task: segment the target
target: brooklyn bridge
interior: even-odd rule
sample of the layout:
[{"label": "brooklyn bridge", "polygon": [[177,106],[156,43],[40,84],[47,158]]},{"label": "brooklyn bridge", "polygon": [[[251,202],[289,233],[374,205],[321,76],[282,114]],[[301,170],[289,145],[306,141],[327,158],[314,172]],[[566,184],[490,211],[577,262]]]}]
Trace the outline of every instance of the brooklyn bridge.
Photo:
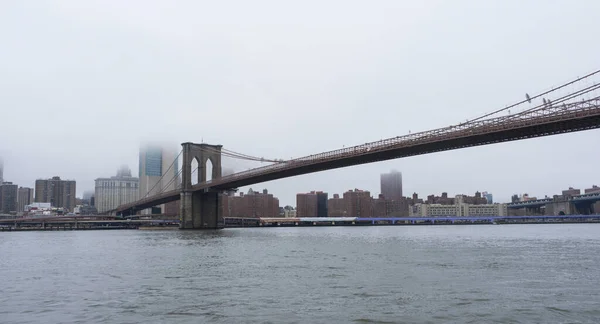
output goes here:
[{"label": "brooklyn bridge", "polygon": [[[159,193],[119,207],[109,213],[126,217],[148,208],[180,199],[180,229],[213,229],[223,227],[223,219],[219,206],[224,192],[248,185],[322,171],[381,161],[458,149],[594,129],[600,127],[600,83],[589,81],[599,74],[600,70],[535,95],[523,94],[524,99],[513,104],[465,122],[437,129],[409,134],[288,160],[264,159],[227,150],[220,145],[199,144],[188,142],[182,144],[182,149],[173,164],[182,156],[182,168],[172,179],[181,178],[181,185],[176,189]],[[230,156],[266,162],[268,165],[224,176],[222,175],[221,156]],[[209,160],[212,165],[212,173],[209,181],[206,167]],[[192,185],[192,176],[197,171],[197,184]],[[198,165],[197,170],[191,170],[194,159]]]}]

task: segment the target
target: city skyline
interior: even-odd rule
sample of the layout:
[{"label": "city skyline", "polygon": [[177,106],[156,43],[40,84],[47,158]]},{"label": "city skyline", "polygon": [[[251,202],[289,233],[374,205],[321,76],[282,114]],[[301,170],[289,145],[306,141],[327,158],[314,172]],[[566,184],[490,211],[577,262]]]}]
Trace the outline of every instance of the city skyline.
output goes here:
[{"label": "city skyline", "polygon": [[[600,2],[579,1],[566,8],[557,3],[538,6],[533,3],[521,4],[517,11],[512,3],[477,3],[478,15],[470,15],[472,5],[465,2],[431,4],[385,1],[374,7],[345,1],[343,15],[338,15],[341,3],[321,4],[318,17],[310,18],[312,28],[301,27],[314,12],[299,4],[279,15],[268,15],[252,6],[243,5],[245,15],[233,14],[221,21],[194,2],[183,2],[167,17],[160,15],[160,4],[145,4],[149,17],[129,16],[136,4],[115,2],[113,10],[105,11],[103,2],[91,1],[76,5],[69,2],[39,4],[40,10],[32,11],[18,1],[3,10],[0,28],[7,50],[1,52],[0,105],[10,108],[3,117],[3,130],[8,134],[22,134],[0,142],[0,154],[5,160],[4,180],[32,188],[36,179],[56,175],[77,181],[78,196],[94,187],[94,179],[111,174],[121,163],[136,167],[140,141],[206,142],[255,156],[286,159],[463,122],[525,98],[525,94],[538,92],[597,69],[596,43],[587,51],[572,52],[564,43],[585,43],[594,37],[594,24],[585,14],[600,9]],[[494,194],[497,201],[507,201],[516,191],[538,196],[551,195],[567,186],[586,187],[600,153],[592,148],[600,144],[600,130],[432,154],[308,175],[259,185],[281,196],[285,204],[293,202],[296,193],[319,189],[330,193],[357,186],[378,193],[377,173],[394,168],[403,171],[406,193],[444,190],[451,192],[473,192],[484,188]],[[225,4],[213,3],[209,7],[216,12],[229,12]],[[45,135],[31,135],[23,131],[23,125]],[[546,23],[553,19],[564,22],[560,27]],[[218,29],[221,36],[216,38],[208,31]],[[49,128],[49,122],[66,126]],[[327,16],[339,17],[334,25]]]},{"label": "city skyline", "polygon": [[[522,197],[522,195],[540,199],[546,197],[551,197],[557,193],[563,191],[567,188],[573,189],[574,188],[582,190],[589,188],[596,187],[600,181],[589,183],[589,179],[584,185],[574,186],[570,184],[559,186],[558,190],[541,194],[534,193],[529,191],[516,189],[512,190],[510,195],[506,196],[502,196],[496,195],[494,191],[489,189],[494,185],[490,185],[484,188],[478,188],[473,191],[458,190],[456,191],[446,190],[442,188],[433,188],[424,192],[408,191],[403,193],[402,197],[409,198],[415,193],[421,198],[427,199],[427,195],[446,194],[450,197],[457,195],[468,195],[469,193],[476,192],[492,194],[494,198],[494,202],[501,203],[510,203],[512,198],[516,196]],[[313,192],[324,192],[330,195],[330,199],[335,194],[342,194],[349,189],[359,189],[369,191],[374,199],[383,194],[381,187],[382,176],[396,173],[400,174],[400,188],[402,188],[403,173],[394,168],[387,172],[383,171],[376,174],[380,176],[378,184],[376,188],[380,190],[372,190],[360,185],[351,186],[347,189],[341,188],[334,189],[330,191],[318,188],[309,187],[310,189],[305,192],[299,191],[295,192],[292,197],[282,196],[275,192],[274,194],[279,200],[281,206],[292,206],[296,207],[296,195]],[[93,186],[91,190],[86,188],[81,189],[78,180],[74,179],[67,179],[68,180],[78,182],[76,198],[86,199],[86,193],[93,193],[96,186]],[[239,192],[243,192],[253,188],[251,187],[271,190],[267,185],[265,185],[276,181],[270,181],[239,188]],[[118,177],[126,168],[129,174],[139,174],[134,172],[126,165],[120,165],[117,173]],[[47,180],[47,178],[40,177],[34,181],[33,188],[35,188],[35,182],[42,180]],[[20,187],[30,187],[26,184],[14,183]],[[104,177],[99,177],[93,180],[95,181]],[[382,164],[387,162],[378,162]],[[285,180],[276,180],[278,181],[286,181]],[[138,151],[138,159],[140,154]]]}]

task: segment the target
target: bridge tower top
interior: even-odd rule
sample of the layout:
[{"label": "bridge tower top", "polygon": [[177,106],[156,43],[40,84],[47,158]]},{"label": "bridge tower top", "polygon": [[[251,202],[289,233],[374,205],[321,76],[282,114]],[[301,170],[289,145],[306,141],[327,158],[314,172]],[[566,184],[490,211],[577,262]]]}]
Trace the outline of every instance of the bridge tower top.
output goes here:
[{"label": "bridge tower top", "polygon": [[192,176],[193,170],[191,170],[192,162],[195,158],[198,164],[198,184],[207,181],[206,166],[207,161],[210,161],[212,165],[212,179],[217,179],[222,176],[221,153],[222,145],[212,145],[203,143],[199,144],[189,142],[181,143],[183,152],[182,175],[182,188],[184,191],[192,189]]}]

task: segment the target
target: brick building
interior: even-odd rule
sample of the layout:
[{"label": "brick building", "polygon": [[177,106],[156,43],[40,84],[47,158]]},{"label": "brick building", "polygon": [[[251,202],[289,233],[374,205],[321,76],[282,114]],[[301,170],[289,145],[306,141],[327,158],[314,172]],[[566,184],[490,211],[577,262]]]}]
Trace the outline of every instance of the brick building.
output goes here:
[{"label": "brick building", "polygon": [[320,191],[312,191],[309,193],[301,193],[297,194],[297,200],[296,205],[297,213],[297,217],[328,217],[328,194],[324,192]]},{"label": "brick building", "polygon": [[409,212],[409,199],[402,197],[398,200],[386,199],[384,195],[380,194],[378,198],[373,200],[373,217],[407,217]]},{"label": "brick building", "polygon": [[53,178],[45,180],[36,180],[35,187],[35,202],[50,202],[52,207],[63,208],[69,211],[72,211],[76,205],[75,203],[76,195],[76,182],[71,180],[62,180],[57,176],[53,177]]},{"label": "brick building", "polygon": [[342,217],[346,216],[346,211],[345,209],[346,205],[344,199],[339,197],[339,194],[335,194],[334,193],[333,198],[328,199],[327,205],[328,209],[328,216],[331,217]]},{"label": "brick building", "polygon": [[354,189],[355,190],[350,190],[344,193],[343,198],[345,202],[346,208],[346,216],[351,217],[373,217],[373,209],[371,196],[369,191]]},{"label": "brick building", "polygon": [[258,218],[263,217],[279,217],[280,212],[279,204],[279,200],[271,194],[265,189],[262,193],[254,191],[250,188],[247,194],[240,193],[240,196],[228,195],[224,195],[222,198],[223,217],[253,217]]}]

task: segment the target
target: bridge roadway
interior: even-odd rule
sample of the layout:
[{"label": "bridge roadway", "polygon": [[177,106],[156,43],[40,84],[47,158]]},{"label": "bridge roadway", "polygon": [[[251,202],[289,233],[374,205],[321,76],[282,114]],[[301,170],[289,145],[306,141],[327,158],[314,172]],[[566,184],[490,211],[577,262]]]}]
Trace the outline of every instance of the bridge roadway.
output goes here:
[{"label": "bridge roadway", "polygon": [[[406,135],[351,147],[317,154],[278,163],[233,174],[194,185],[193,191],[232,189],[258,183],[327,170],[375,162],[437,152],[552,135],[600,128],[600,96],[589,100],[582,100],[577,102],[500,117],[480,120],[423,132]],[[123,205],[110,212],[132,214],[143,209],[180,199],[180,190],[173,190],[140,200],[133,203]]]}]

